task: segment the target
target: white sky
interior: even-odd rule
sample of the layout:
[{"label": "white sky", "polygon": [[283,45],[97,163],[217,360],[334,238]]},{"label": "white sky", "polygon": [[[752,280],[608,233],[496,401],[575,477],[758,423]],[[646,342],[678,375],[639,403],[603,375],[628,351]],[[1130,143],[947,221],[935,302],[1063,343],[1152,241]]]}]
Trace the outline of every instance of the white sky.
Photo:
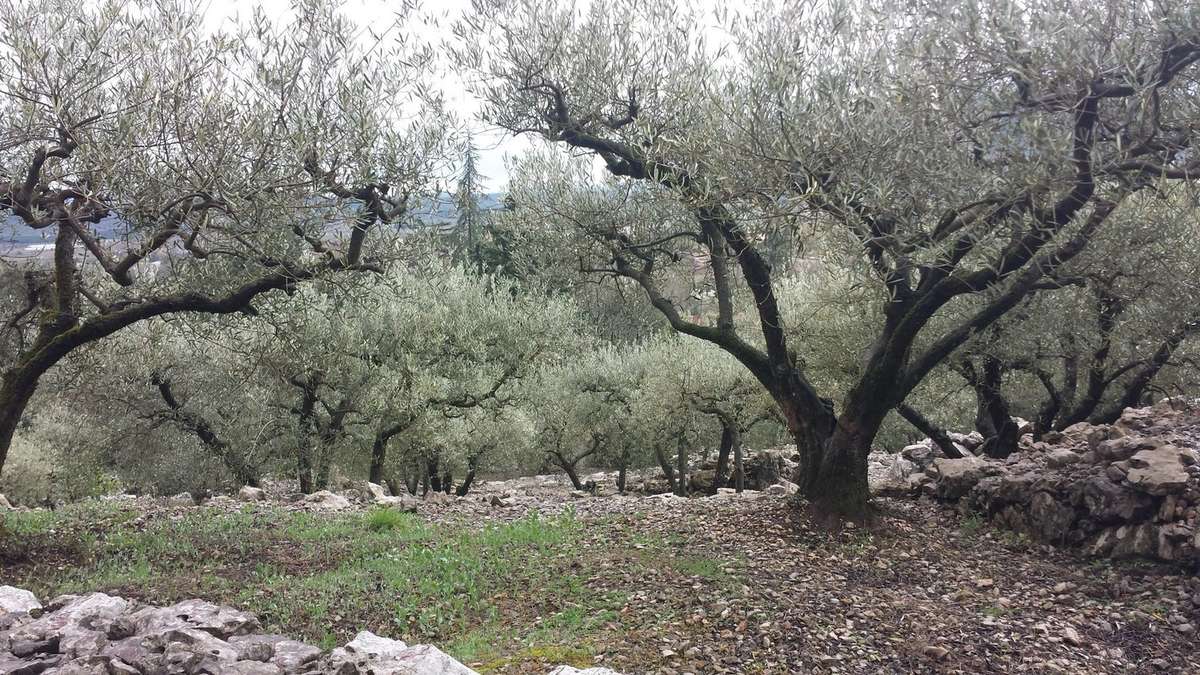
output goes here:
[{"label": "white sky", "polygon": [[[476,117],[478,103],[466,93],[465,88],[453,72],[447,72],[440,85],[452,107],[471,128],[480,154],[479,170],[488,178],[485,182],[487,191],[504,191],[507,181],[506,158],[518,156],[528,150],[534,140],[527,137],[515,138],[503,131],[483,124]],[[285,17],[290,14],[291,0],[208,0],[207,20],[209,28],[214,29],[239,16],[247,17],[256,5],[261,5],[269,16]],[[439,26],[428,37],[435,39],[441,37],[450,38],[450,25],[470,7],[470,0],[426,0],[420,4],[420,13],[437,17]],[[347,0],[346,11],[361,23],[390,23],[399,4],[398,0]]]}]

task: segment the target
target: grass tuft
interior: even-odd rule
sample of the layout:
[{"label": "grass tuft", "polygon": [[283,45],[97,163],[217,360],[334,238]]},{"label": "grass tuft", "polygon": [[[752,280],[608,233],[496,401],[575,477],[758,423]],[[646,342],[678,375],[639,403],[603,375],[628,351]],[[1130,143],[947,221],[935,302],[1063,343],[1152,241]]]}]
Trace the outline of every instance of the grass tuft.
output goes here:
[{"label": "grass tuft", "polygon": [[365,522],[368,529],[374,532],[388,531],[400,528],[409,524],[412,519],[411,515],[388,508],[379,508],[371,511],[365,517]]}]

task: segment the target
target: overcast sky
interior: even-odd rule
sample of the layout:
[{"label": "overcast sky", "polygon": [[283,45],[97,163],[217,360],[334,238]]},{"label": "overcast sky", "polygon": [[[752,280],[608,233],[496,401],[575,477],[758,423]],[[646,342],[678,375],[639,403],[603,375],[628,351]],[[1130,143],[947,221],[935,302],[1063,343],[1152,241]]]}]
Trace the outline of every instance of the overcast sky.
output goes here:
[{"label": "overcast sky", "polygon": [[[480,155],[480,170],[487,178],[487,191],[503,191],[507,180],[505,157],[518,156],[531,146],[532,138],[515,138],[500,130],[480,123],[475,117],[478,107],[452,72],[448,72],[441,84],[448,100],[457,113],[471,125]],[[239,16],[248,17],[255,5],[261,5],[270,16],[284,17],[290,14],[291,0],[260,0],[254,3],[243,0],[208,0],[208,25],[212,30]],[[347,0],[347,11],[361,23],[382,24],[390,23],[399,3],[395,0]],[[421,12],[439,17],[439,26],[429,37],[450,37],[449,25],[470,8],[470,0],[425,0],[421,5]]]}]

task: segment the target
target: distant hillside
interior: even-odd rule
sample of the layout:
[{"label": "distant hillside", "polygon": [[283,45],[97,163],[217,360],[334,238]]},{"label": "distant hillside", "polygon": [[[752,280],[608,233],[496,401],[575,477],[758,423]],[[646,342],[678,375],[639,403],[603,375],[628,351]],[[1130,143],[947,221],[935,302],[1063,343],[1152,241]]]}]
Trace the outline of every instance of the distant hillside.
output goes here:
[{"label": "distant hillside", "polygon": [[[413,209],[413,216],[425,223],[448,222],[456,222],[458,215],[454,196],[448,193],[442,193],[435,197],[422,199]],[[480,196],[479,205],[480,209],[485,210],[499,209],[503,207],[501,193],[486,193]]]},{"label": "distant hillside", "polygon": [[[436,196],[423,198],[414,205],[411,216],[424,225],[433,225],[456,222],[458,215],[453,195],[445,192]],[[41,244],[53,243],[54,232],[45,230],[33,230],[20,224],[19,220],[12,216],[0,219],[0,244],[20,247]],[[119,218],[111,217],[103,220],[95,226],[96,233],[103,239],[122,239],[126,234],[126,226]],[[502,209],[502,193],[487,193],[480,196],[480,208],[484,210]]]}]

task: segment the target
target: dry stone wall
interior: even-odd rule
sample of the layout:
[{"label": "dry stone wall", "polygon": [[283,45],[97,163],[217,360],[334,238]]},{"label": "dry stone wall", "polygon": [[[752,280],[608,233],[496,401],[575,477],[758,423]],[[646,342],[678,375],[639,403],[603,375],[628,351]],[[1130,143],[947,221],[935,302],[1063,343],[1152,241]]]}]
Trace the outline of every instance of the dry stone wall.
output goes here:
[{"label": "dry stone wall", "polygon": [[1041,541],[1078,546],[1094,556],[1145,557],[1200,566],[1200,532],[1196,531],[1200,511],[1200,412],[1194,402],[1164,401],[1151,407],[1126,410],[1114,425],[1077,424],[1035,443],[1030,435],[1022,436],[1021,451],[1003,461],[971,456],[963,459],[946,459],[928,442],[908,447],[892,459],[883,491],[917,494],[959,504],[962,510],[978,513],[1003,526],[1030,534]]},{"label": "dry stone wall", "polygon": [[[31,592],[9,586],[0,586],[0,675],[199,675],[203,674],[266,675],[473,675],[475,671],[431,645],[411,645],[363,631],[347,644],[329,652],[281,635],[262,634],[259,621],[251,614],[200,600],[188,600],[166,607],[154,607],[102,593],[60,596],[43,605]],[[585,670],[562,666],[551,671],[551,675],[619,675],[613,671],[597,667]]]}]

